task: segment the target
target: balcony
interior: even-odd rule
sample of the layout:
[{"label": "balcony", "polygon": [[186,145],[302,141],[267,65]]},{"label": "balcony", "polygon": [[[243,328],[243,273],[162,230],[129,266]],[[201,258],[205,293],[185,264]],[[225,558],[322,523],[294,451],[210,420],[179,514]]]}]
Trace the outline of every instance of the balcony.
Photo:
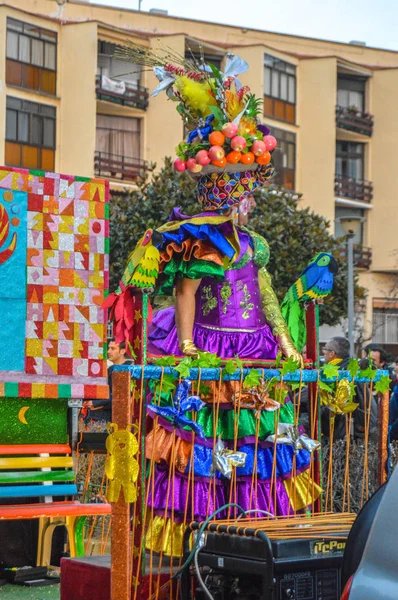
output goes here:
[{"label": "balcony", "polygon": [[[372,249],[368,247],[365,247],[359,244],[354,244],[354,266],[359,269],[367,270],[370,268],[372,261]],[[340,255],[342,259],[347,260],[347,248],[345,244],[340,250]]]},{"label": "balcony", "polygon": [[340,106],[336,106],[336,126],[360,134],[367,136],[372,136],[373,128],[373,116],[367,113],[364,113],[354,107],[348,108]]},{"label": "balcony", "polygon": [[147,162],[141,159],[106,153],[96,151],[94,163],[95,171],[95,175],[99,177],[110,178],[122,180],[135,181],[137,178],[142,176],[147,168]]},{"label": "balcony", "polygon": [[373,197],[373,186],[371,182],[364,180],[335,175],[335,196],[343,198],[370,203]]},{"label": "balcony", "polygon": [[122,81],[108,78],[107,76],[96,75],[96,95],[98,100],[102,100],[125,106],[146,110],[148,106],[149,98],[149,94],[147,89],[139,85],[135,85]]}]

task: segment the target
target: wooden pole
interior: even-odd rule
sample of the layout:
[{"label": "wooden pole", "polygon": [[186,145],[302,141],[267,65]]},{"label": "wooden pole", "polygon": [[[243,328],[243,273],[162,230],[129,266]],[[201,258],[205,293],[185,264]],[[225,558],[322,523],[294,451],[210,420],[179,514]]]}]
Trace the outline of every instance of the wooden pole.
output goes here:
[{"label": "wooden pole", "polygon": [[389,390],[383,394],[379,394],[378,421],[379,432],[378,441],[378,482],[380,486],[387,481],[388,469],[388,437],[389,415]]},{"label": "wooden pole", "polygon": [[[309,302],[306,307],[306,358],[311,360],[315,368],[319,368],[319,351],[318,324],[319,320],[318,315],[319,307],[313,302]],[[310,383],[308,387],[309,409],[310,424],[315,418],[314,438],[320,441],[320,409],[318,401],[317,383]],[[322,451],[317,451],[317,459],[314,466],[314,478],[316,483],[322,487],[321,479],[322,479],[321,463],[322,459]],[[321,500],[320,497],[314,503],[315,512],[321,512]]]},{"label": "wooden pole", "polygon": [[[123,491],[121,493],[119,499],[116,503],[112,503],[111,549],[111,600],[131,600],[131,556],[130,533],[130,505],[124,501]],[[114,371],[112,375],[112,421],[117,424],[119,429],[125,429],[131,422],[130,381],[130,373],[127,371]]]}]

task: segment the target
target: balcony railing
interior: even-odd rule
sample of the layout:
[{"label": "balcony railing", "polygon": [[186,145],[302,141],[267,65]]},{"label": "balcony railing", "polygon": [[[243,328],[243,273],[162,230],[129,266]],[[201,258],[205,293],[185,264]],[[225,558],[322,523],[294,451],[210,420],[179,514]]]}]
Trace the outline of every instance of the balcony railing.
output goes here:
[{"label": "balcony railing", "polygon": [[372,136],[373,128],[373,116],[367,113],[362,112],[353,108],[348,108],[340,106],[336,106],[336,126],[357,133],[368,136]]},{"label": "balcony railing", "polygon": [[373,186],[371,182],[364,180],[336,175],[335,178],[335,195],[339,197],[370,203],[373,197]]},{"label": "balcony railing", "polygon": [[146,110],[148,106],[149,93],[147,89],[139,85],[135,85],[125,82],[102,77],[101,75],[96,75],[96,94],[98,100],[103,100],[125,106]]},{"label": "balcony railing", "polygon": [[[372,261],[372,249],[368,247],[365,247],[359,244],[354,244],[354,264],[356,268],[363,269],[369,269],[371,265]],[[343,259],[347,260],[347,248],[345,244],[340,251],[340,255]]]},{"label": "balcony railing", "polygon": [[147,162],[141,159],[97,151],[95,154],[94,167],[95,165],[95,175],[101,177],[133,181],[142,176],[147,168]]}]

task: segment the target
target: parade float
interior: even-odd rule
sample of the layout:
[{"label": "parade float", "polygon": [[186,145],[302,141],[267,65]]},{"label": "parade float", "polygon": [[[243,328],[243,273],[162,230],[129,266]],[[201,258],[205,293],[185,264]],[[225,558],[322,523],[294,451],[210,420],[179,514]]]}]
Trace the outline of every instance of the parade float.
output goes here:
[{"label": "parade float", "polygon": [[[318,305],[331,291],[338,266],[333,256],[319,252],[293,283],[280,307],[267,268],[269,253],[268,241],[250,229],[250,213],[255,206],[253,193],[273,177],[272,153],[278,143],[267,126],[261,124],[262,102],[238,79],[249,67],[239,56],[227,55],[223,72],[201,60],[162,56],[134,47],[127,52],[132,61],[152,67],[160,83],[152,94],[166,93],[183,119],[186,136],[177,149],[174,167],[178,173],[188,172],[196,181],[200,207],[194,216],[184,215],[177,206],[166,224],[146,231],[129,257],[118,289],[107,298],[104,306],[109,309],[117,342],[125,341],[136,354],[136,365],[114,369],[113,436],[133,424],[130,441],[123,446],[138,460],[140,473],[124,477],[125,497],[121,493],[113,507],[112,536],[111,598],[119,600],[130,598],[299,598],[300,576],[308,598],[335,598],[339,588],[339,561],[354,516],[349,511],[349,448],[344,473],[344,499],[341,513],[333,515],[333,443],[329,450],[328,474],[322,475],[320,413],[325,410],[330,414],[331,440],[336,416],[342,414],[347,426],[347,449],[351,438],[355,385],[368,377],[372,394],[375,372],[360,373],[353,360],[348,372],[339,372],[333,364],[321,371],[318,358]],[[293,558],[296,546],[306,538],[312,549],[330,543],[341,551],[334,564],[319,562],[308,566],[309,576],[302,575],[304,558],[311,562],[310,547],[296,557],[296,566],[280,565],[278,578],[274,570],[276,553]],[[380,482],[385,479],[387,378],[381,372],[373,389],[385,395],[380,408]],[[151,314],[150,299],[153,293],[169,296],[167,306]],[[300,425],[301,399],[305,388],[307,396],[308,428]],[[135,485],[131,541],[129,535],[130,512],[127,497]],[[365,401],[365,441],[367,445],[371,395]],[[278,545],[283,539],[288,544],[278,549]],[[255,565],[258,551],[263,559]]]}]

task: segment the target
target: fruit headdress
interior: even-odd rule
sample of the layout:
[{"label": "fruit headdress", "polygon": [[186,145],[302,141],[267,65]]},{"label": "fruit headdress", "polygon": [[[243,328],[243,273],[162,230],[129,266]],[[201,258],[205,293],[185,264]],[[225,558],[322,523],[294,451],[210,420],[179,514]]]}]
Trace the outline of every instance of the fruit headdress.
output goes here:
[{"label": "fruit headdress", "polygon": [[203,57],[199,60],[193,57],[188,59],[169,53],[162,57],[141,47],[133,45],[123,51],[123,58],[127,57],[133,62],[152,67],[159,83],[152,95],[165,91],[169,99],[177,103],[176,107],[186,126],[187,136],[176,149],[177,157],[174,163],[175,169],[180,172],[187,170],[199,176],[209,173],[253,171],[270,164],[271,154],[277,143],[267,127],[260,124],[259,117],[262,112],[263,98],[256,98],[247,86],[243,86],[237,77],[248,70],[248,64],[240,58],[230,53],[226,55],[225,68],[223,72],[213,65],[204,63]]}]

